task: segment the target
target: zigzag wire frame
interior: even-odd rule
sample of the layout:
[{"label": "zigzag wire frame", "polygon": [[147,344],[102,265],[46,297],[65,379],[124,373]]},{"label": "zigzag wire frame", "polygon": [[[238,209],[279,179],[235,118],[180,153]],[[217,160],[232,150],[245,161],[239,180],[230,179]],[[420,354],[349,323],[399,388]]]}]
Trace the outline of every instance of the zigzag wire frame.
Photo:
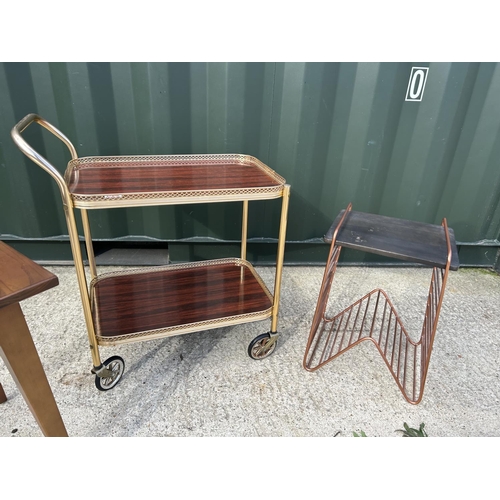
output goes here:
[{"label": "zigzag wire frame", "polygon": [[[418,404],[422,398],[441,306],[444,294],[451,256],[450,251],[447,269],[433,268],[422,330],[420,339],[416,342],[411,339],[386,293],[380,289],[375,289],[330,319],[325,314],[331,287],[342,247],[334,245],[326,268],[304,357],[303,366],[307,371],[315,371],[356,345],[364,341],[372,341],[381,355],[406,400],[412,404]],[[447,227],[444,222],[446,234]]]}]

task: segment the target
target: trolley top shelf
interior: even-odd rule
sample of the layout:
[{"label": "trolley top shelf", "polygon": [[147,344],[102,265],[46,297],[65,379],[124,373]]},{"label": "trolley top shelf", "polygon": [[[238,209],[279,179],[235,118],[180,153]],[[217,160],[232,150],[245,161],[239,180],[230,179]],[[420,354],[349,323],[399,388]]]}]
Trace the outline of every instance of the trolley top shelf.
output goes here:
[{"label": "trolley top shelf", "polygon": [[[447,247],[445,231],[443,226],[354,211],[350,211],[338,232],[336,240],[336,244],[346,247],[364,251],[402,260],[443,268],[447,266]],[[452,252],[450,269],[456,271],[459,267],[458,253],[453,229],[448,228]],[[335,220],[324,238],[326,242],[331,242],[336,228],[346,210],[342,210]]]},{"label": "trolley top shelf", "polygon": [[65,175],[65,180],[76,208],[112,208],[116,207],[173,204],[277,198],[282,196],[285,180],[262,162],[252,156],[235,154],[214,154],[208,155],[121,156],[113,157],[91,157],[77,158],[69,162]]}]

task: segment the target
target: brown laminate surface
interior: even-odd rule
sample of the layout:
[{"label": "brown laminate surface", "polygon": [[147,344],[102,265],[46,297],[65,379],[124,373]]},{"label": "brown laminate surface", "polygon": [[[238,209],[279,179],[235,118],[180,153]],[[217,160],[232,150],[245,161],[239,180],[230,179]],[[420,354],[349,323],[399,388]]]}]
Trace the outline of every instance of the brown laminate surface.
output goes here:
[{"label": "brown laminate surface", "polygon": [[8,245],[0,241],[0,307],[4,307],[23,300],[58,285],[58,278],[54,275],[22,254],[18,252]]},{"label": "brown laminate surface", "polygon": [[166,161],[104,162],[97,160],[92,163],[86,163],[84,168],[73,169],[69,179],[69,189],[72,194],[81,195],[103,195],[108,194],[147,193],[189,191],[200,191],[240,189],[278,186],[282,184],[260,168],[252,164],[228,163],[195,164],[189,165],[183,164],[175,164]]},{"label": "brown laminate surface", "polygon": [[96,282],[94,286],[96,306],[94,309],[99,335],[109,337],[183,325],[204,321],[264,311],[272,307],[272,303],[248,267],[230,263],[202,267],[116,276],[110,276]]}]

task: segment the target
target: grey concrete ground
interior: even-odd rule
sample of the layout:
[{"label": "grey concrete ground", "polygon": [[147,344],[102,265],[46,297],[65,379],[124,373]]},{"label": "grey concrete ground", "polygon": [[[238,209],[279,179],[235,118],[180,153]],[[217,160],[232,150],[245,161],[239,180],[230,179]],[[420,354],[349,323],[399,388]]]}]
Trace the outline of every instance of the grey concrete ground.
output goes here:
[{"label": "grey concrete ground", "polygon": [[[99,392],[90,373],[91,361],[73,267],[45,266],[60,278],[59,286],[23,302],[22,307],[64,421],[70,436],[326,436],[351,437],[354,431],[364,431],[367,436],[399,437],[404,421],[414,428],[424,421],[429,436],[500,436],[500,277],[487,270],[463,269],[450,275],[422,403],[416,407],[407,403],[373,345],[363,343],[314,373],[304,371],[302,360],[324,267],[284,267],[279,327],[281,335],[276,353],[264,360],[254,361],[247,356],[247,346],[255,336],[270,329],[268,321],[101,349],[102,359],[117,353],[125,359],[126,370],[122,381],[110,392]],[[430,274],[429,269],[342,267],[337,271],[329,307],[332,313],[378,286],[387,291],[410,333],[417,337],[420,333]],[[42,436],[41,432],[5,366],[0,359],[0,379],[9,400],[0,406],[0,436]],[[258,267],[258,271],[272,291],[274,268]],[[100,270],[118,270],[114,267]]]}]

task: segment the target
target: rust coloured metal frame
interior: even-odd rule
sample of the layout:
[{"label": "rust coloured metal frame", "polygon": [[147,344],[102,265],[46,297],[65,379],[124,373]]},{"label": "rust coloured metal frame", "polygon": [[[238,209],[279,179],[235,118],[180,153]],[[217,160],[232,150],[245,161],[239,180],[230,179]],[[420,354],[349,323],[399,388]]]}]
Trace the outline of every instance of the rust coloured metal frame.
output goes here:
[{"label": "rust coloured metal frame", "polygon": [[387,294],[381,289],[373,290],[331,318],[326,313],[331,287],[342,248],[337,242],[337,235],[353,206],[349,203],[333,234],[330,250],[303,360],[303,367],[310,372],[315,371],[363,341],[371,341],[378,350],[404,397],[408,402],[416,405],[422,401],[431,355],[452,258],[452,248],[446,218],[442,221],[446,242],[447,258],[445,268],[433,267],[422,329],[419,340],[415,341],[410,337]]},{"label": "rust coloured metal frame", "polygon": [[[17,123],[11,131],[11,137],[20,150],[35,163],[51,175],[60,189],[76,272],[95,374],[103,379],[113,376],[112,370],[101,362],[98,345],[113,345],[192,332],[198,329],[204,330],[271,318],[271,327],[266,341],[262,343],[262,352],[272,352],[278,335],[277,327],[290,187],[283,178],[259,160],[251,156],[236,154],[139,156],[99,157],[79,158],[71,141],[55,127],[36,114],[29,114]],[[260,295],[269,301],[269,306],[263,306],[262,310],[218,319],[151,331],[139,331],[135,334],[112,338],[103,336],[96,321],[97,309],[94,287],[104,279],[111,279],[119,273],[109,273],[98,276],[93,249],[90,225],[87,210],[137,206],[229,202],[240,201],[243,205],[241,251],[241,259],[232,259],[233,263],[241,268],[240,280],[244,279],[244,269],[249,269],[247,274],[260,288]],[[114,191],[78,192],[75,186],[97,164],[106,168],[132,168],[136,165],[142,166],[141,161],[146,168],[148,163],[156,166],[209,165],[246,165],[252,167],[265,182],[255,185],[242,185],[224,189],[219,186],[180,190],[170,189],[159,191]],[[265,285],[246,258],[248,211],[248,201],[253,200],[281,198],[282,198],[280,227],[276,260],[276,270],[273,296],[267,289]],[[32,123],[38,123],[62,141],[68,148],[72,157],[63,177],[53,165],[31,147],[20,134]],[[74,211],[76,207],[81,214],[91,279],[90,286],[87,282]],[[168,273],[170,268],[194,268],[198,266],[218,266],[227,263],[229,259],[217,259],[200,264],[176,265],[163,270]]]}]

